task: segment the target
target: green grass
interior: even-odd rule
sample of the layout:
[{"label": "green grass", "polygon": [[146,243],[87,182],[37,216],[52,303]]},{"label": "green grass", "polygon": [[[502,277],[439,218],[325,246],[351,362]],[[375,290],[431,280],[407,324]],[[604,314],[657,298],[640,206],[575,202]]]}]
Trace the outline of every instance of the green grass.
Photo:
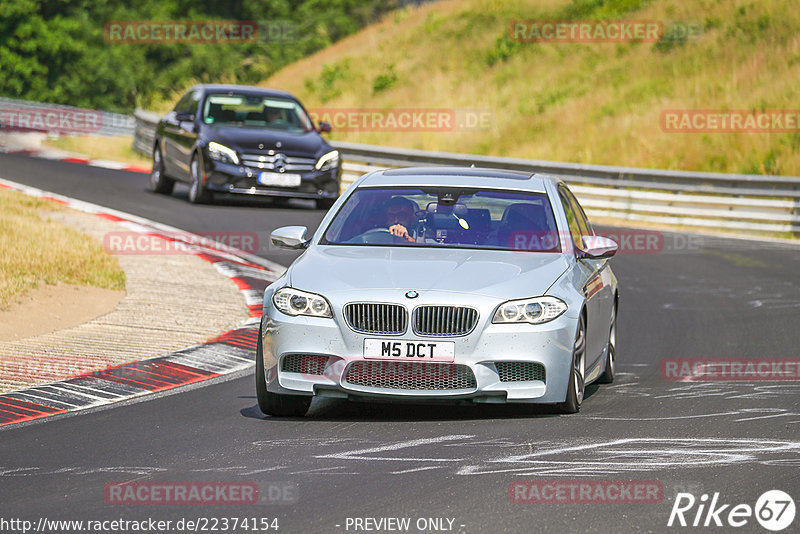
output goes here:
[{"label": "green grass", "polygon": [[[333,132],[332,139],[392,146],[561,161],[717,172],[800,175],[800,133],[666,133],[660,127],[660,111],[672,109],[796,109],[800,70],[800,12],[792,0],[544,0],[538,3],[521,0],[445,0],[390,13],[381,22],[285,68],[260,84],[294,92],[308,108],[444,108],[489,110],[493,115],[493,127],[482,130],[439,132]],[[670,39],[655,43],[520,43],[509,38],[509,25],[514,19],[621,19],[661,20]],[[702,30],[698,39],[680,39],[674,28],[688,22]]]},{"label": "green grass", "polygon": [[152,163],[151,159],[138,153],[133,150],[133,138],[129,136],[101,137],[92,136],[66,136],[57,138],[44,140],[44,144],[50,147],[80,154],[92,159],[102,159],[127,163],[149,169]]},{"label": "green grass", "polygon": [[106,253],[101,245],[94,239],[58,222],[49,219],[43,212],[66,209],[56,203],[28,196],[18,192],[0,191],[0,309],[4,309],[31,290],[43,284],[63,283],[111,289],[125,289],[125,274],[114,257]]}]

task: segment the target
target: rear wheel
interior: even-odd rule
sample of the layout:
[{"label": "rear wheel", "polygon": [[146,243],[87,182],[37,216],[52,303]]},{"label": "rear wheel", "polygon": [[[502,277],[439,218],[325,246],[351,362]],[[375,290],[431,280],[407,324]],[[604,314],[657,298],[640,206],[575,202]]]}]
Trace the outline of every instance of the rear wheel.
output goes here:
[{"label": "rear wheel", "polygon": [[211,199],[211,195],[204,186],[202,179],[202,175],[201,164],[199,156],[195,154],[192,159],[190,164],[191,182],[189,193],[189,201],[194,204],[200,204],[209,202]]},{"label": "rear wheel", "polygon": [[617,307],[616,303],[612,309],[611,324],[609,335],[607,356],[604,373],[599,377],[598,382],[604,384],[609,384],[613,382],[615,374],[616,356],[616,323]]},{"label": "rear wheel", "polygon": [[585,388],[585,361],[586,339],[586,323],[583,314],[581,314],[574,344],[567,394],[565,402],[558,404],[557,407],[562,413],[571,414],[579,412],[581,404],[583,400]]},{"label": "rear wheel", "polygon": [[310,406],[312,398],[309,396],[298,396],[277,394],[269,392],[267,389],[263,359],[262,334],[260,329],[257,345],[256,358],[256,389],[258,404],[260,409],[264,414],[276,417],[301,417],[306,414]]},{"label": "rear wheel", "polygon": [[164,174],[164,169],[163,158],[160,146],[156,145],[153,152],[153,162],[152,171],[150,177],[150,185],[153,192],[161,194],[170,195],[173,191],[175,182]]}]

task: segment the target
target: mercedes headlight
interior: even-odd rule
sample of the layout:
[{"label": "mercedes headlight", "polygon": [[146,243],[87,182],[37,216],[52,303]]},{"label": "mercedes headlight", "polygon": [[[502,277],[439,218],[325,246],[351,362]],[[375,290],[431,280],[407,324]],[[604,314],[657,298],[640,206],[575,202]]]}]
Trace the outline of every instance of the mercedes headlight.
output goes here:
[{"label": "mercedes headlight", "polygon": [[338,166],[339,160],[339,154],[338,150],[334,150],[319,158],[315,166],[316,169],[320,171],[326,171]]},{"label": "mercedes headlight", "polygon": [[230,163],[237,166],[240,162],[239,158],[235,151],[221,144],[214,142],[210,142],[207,147],[208,153],[210,158],[219,161],[226,163]]},{"label": "mercedes headlight", "polygon": [[541,324],[552,320],[558,317],[567,309],[567,305],[561,300],[557,298],[549,296],[532,298],[508,301],[500,305],[496,311],[492,320],[493,323],[521,323],[525,322],[533,324]]},{"label": "mercedes headlight", "polygon": [[278,310],[288,315],[295,316],[303,315],[317,317],[332,318],[332,312],[330,306],[325,298],[319,295],[288,287],[285,287],[275,292],[273,296],[273,302]]}]

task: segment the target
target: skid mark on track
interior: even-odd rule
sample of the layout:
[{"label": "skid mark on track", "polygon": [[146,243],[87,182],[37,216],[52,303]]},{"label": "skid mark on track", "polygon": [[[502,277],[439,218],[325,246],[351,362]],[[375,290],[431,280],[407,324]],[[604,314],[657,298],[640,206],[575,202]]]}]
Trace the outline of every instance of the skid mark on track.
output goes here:
[{"label": "skid mark on track", "polygon": [[540,450],[533,453],[500,457],[483,463],[463,466],[456,473],[465,475],[511,473],[515,474],[558,475],[566,474],[575,475],[620,474],[626,472],[728,466],[736,464],[764,463],[771,460],[800,460],[800,442],[752,439],[652,438],[628,438]]},{"label": "skid mark on track", "polygon": [[475,437],[468,435],[450,435],[434,438],[426,438],[406,441],[382,445],[375,447],[322,455],[315,457],[321,459],[325,458],[351,460],[406,461],[433,462],[454,462],[461,461],[461,458],[417,458],[397,457],[375,456],[364,456],[369,454],[406,449],[415,448],[427,445],[438,444],[449,441],[459,441]]},{"label": "skid mark on track", "polygon": [[[295,447],[286,449],[284,455],[276,454],[263,458],[264,465],[214,467],[206,462],[201,468],[180,470],[183,477],[187,472],[206,475],[216,470],[228,476],[245,477],[268,473],[272,475],[345,476],[360,475],[404,475],[430,471],[465,476],[493,475],[572,476],[636,476],[632,473],[675,472],[704,468],[743,467],[749,465],[774,466],[783,468],[800,466],[800,442],[763,439],[661,438],[588,439],[578,443],[541,442],[520,442],[514,450],[501,449],[491,442],[468,435],[445,435],[426,438],[385,443],[354,449],[339,444],[307,445],[313,450],[303,454]],[[8,477],[28,477],[108,473],[153,476],[171,472],[168,467],[134,465],[120,466],[67,467],[51,470],[34,467],[0,467],[0,475]],[[446,444],[458,444],[458,448],[442,448]]]}]

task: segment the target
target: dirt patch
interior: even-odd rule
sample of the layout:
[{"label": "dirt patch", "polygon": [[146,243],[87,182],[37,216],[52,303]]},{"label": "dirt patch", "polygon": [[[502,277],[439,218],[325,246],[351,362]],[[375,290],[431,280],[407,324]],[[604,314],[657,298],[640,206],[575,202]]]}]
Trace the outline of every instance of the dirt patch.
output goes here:
[{"label": "dirt patch", "polygon": [[114,310],[125,295],[125,291],[71,285],[60,283],[55,285],[44,285],[27,293],[20,302],[12,304],[7,311],[0,311],[0,341],[17,340],[52,332],[84,323]]}]

